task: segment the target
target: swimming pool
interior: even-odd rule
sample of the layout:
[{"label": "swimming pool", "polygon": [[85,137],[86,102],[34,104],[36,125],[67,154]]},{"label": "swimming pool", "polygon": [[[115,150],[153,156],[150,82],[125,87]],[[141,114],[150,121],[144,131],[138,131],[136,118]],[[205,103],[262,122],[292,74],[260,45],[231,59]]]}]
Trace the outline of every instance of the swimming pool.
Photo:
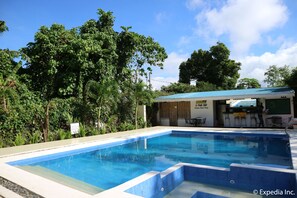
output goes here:
[{"label": "swimming pool", "polygon": [[113,143],[44,156],[11,162],[9,164],[16,166],[40,166],[62,174],[85,182],[105,190],[116,186],[138,176],[151,171],[162,171],[180,162],[187,163],[207,165],[228,168],[232,163],[257,165],[273,167],[292,168],[292,162],[290,156],[290,150],[288,146],[288,138],[284,135],[247,134],[237,133],[230,134],[222,133],[206,133],[179,131],[170,131],[153,136],[146,136]]}]

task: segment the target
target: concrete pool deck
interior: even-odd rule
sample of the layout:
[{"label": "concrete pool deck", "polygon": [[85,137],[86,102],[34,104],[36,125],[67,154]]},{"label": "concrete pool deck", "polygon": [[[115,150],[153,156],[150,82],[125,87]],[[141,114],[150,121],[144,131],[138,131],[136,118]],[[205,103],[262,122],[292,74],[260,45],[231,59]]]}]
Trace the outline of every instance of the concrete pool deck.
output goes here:
[{"label": "concrete pool deck", "polygon": [[[178,127],[154,127],[150,128],[136,130],[108,134],[95,136],[50,142],[28,145],[0,149],[0,177],[4,178],[37,194],[43,197],[62,197],[118,197],[140,197],[131,194],[115,190],[108,190],[98,194],[91,195],[70,187],[61,184],[37,175],[6,164],[6,162],[50,154],[58,152],[67,151],[75,149],[88,147],[94,145],[107,143],[138,136],[145,135],[150,135],[173,130],[180,130],[206,132],[241,133],[252,133],[273,134],[285,134],[284,129],[253,129],[243,128],[239,129],[231,128],[212,128]],[[290,140],[290,144],[292,156],[292,160],[294,169],[297,170],[297,131],[288,130],[291,137]],[[8,193],[14,193],[0,186],[0,197],[13,197]]]}]

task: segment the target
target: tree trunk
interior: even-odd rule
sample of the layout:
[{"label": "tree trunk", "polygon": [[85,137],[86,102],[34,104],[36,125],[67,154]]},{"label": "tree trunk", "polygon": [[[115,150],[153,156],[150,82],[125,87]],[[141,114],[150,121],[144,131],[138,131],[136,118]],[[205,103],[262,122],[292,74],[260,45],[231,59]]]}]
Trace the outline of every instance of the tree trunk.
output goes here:
[{"label": "tree trunk", "polygon": [[135,128],[138,129],[138,101],[136,100],[135,114]]},{"label": "tree trunk", "polygon": [[101,107],[99,107],[98,112],[98,119],[97,117],[98,121],[97,120],[98,124],[98,130],[100,128],[100,124],[101,118],[100,120],[101,114]]},{"label": "tree trunk", "polygon": [[45,118],[43,128],[43,133],[44,141],[47,142],[48,140],[49,124],[49,115],[50,101],[49,101],[46,106],[45,109]]},{"label": "tree trunk", "polygon": [[4,97],[3,96],[2,103],[4,112],[6,112],[7,114],[8,111],[6,98]]}]

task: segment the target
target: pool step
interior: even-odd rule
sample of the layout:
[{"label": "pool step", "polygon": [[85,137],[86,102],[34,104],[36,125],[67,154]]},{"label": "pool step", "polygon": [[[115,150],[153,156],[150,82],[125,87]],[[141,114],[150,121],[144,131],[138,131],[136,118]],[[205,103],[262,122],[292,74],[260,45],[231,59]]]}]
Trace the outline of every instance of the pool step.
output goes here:
[{"label": "pool step", "polygon": [[40,176],[51,180],[64,185],[81,191],[89,194],[94,195],[103,191],[105,191],[102,189],[84,182],[67,176],[51,170],[43,167],[41,166],[18,166],[18,168]]},{"label": "pool step", "polygon": [[195,197],[198,191],[206,195],[204,196],[198,196],[201,197],[208,197],[206,198],[215,197],[227,197],[234,198],[232,197],[241,198],[261,198],[261,196],[256,195],[233,189],[229,188],[227,188],[211,185],[203,184],[195,182],[188,181],[184,181],[172,191],[164,197],[167,198],[181,198],[179,197],[188,198]]}]

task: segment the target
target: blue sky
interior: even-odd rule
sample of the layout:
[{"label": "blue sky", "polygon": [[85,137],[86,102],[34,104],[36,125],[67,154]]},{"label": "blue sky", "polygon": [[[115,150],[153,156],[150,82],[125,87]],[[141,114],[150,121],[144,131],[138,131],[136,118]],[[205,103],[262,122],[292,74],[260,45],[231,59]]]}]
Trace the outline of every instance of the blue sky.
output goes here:
[{"label": "blue sky", "polygon": [[242,63],[240,74],[242,78],[246,77],[258,79],[263,85],[264,73],[270,65],[274,64],[280,66],[286,65],[297,66],[297,0],[291,0],[86,0],[52,0],[48,1],[42,0],[0,0],[0,20],[6,21],[9,31],[0,35],[0,48],[19,49],[34,40],[34,35],[42,25],[49,26],[55,23],[63,24],[68,28],[80,26],[89,19],[97,19],[97,9],[101,8],[106,11],[112,11],[115,17],[115,30],[120,30],[120,26],[132,26],[132,30],[141,34],[152,37],[166,49],[168,56],[163,71],[157,68],[153,70],[152,80],[153,86],[156,88],[178,80],[178,67],[182,61],[186,60],[194,50],[203,49],[207,50],[218,41],[225,43],[231,51],[231,58]]}]

